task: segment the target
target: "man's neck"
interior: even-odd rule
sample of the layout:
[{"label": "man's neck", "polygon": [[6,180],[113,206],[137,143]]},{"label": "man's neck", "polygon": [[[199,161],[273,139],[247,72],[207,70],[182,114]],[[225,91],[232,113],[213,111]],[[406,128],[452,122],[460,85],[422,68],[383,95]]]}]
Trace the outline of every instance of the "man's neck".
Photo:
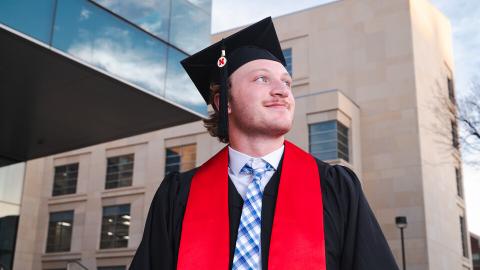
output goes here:
[{"label": "man's neck", "polygon": [[230,136],[229,141],[231,147],[236,150],[240,152],[248,155],[252,157],[262,157],[280,148],[284,143],[284,136],[277,137],[271,138],[273,137],[258,137]]}]

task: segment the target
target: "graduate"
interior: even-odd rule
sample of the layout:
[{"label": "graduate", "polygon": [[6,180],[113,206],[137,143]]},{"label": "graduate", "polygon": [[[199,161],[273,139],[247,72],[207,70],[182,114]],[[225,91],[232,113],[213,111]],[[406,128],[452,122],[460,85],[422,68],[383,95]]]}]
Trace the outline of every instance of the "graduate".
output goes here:
[{"label": "graduate", "polygon": [[146,222],[142,241],[130,266],[131,270],[146,270],[193,269],[197,270],[250,269],[388,270],[398,268],[383,234],[367,202],[358,179],[352,170],[338,165],[332,166],[317,159],[283,138],[292,126],[295,104],[291,88],[292,79],[285,68],[285,61],[271,18],[266,18],[183,60],[182,65],[208,104],[212,104],[214,112],[205,124],[210,134],[228,145],[200,167],[184,173],[171,173],[165,177],[153,199]]}]

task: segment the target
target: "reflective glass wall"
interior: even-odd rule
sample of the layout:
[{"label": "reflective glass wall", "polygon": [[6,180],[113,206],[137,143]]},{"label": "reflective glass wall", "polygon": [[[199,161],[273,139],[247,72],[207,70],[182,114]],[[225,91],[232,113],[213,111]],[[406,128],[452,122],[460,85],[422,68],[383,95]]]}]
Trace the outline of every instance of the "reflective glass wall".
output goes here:
[{"label": "reflective glass wall", "polygon": [[1,0],[0,5],[0,23],[14,29],[53,47],[147,91],[163,97],[203,115],[207,115],[207,107],[179,63],[180,60],[208,45],[210,41],[211,0],[153,0],[149,1],[115,0]]}]

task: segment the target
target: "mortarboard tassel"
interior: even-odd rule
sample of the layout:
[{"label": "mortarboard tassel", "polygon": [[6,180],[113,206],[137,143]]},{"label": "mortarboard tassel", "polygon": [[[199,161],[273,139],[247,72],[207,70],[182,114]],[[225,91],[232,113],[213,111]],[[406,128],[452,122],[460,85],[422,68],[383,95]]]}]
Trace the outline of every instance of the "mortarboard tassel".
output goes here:
[{"label": "mortarboard tassel", "polygon": [[227,66],[227,60],[225,56],[225,46],[226,45],[222,44],[222,54],[218,61],[218,65],[220,69],[220,96],[219,113],[218,134],[219,138],[228,140],[228,85],[227,81],[228,77]]}]

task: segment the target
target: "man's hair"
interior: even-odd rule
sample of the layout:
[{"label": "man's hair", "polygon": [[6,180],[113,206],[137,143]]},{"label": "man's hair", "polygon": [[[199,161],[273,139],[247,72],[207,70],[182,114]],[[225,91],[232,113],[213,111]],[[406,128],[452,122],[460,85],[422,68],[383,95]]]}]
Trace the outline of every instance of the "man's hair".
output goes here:
[{"label": "man's hair", "polygon": [[[216,108],[214,100],[215,99],[215,95],[220,93],[220,88],[221,90],[220,84],[216,83],[211,83],[210,86],[210,94],[209,101],[211,105],[212,103],[213,110],[210,114],[208,119],[204,119],[203,121],[204,125],[212,137],[217,137],[219,141],[225,143],[229,143],[229,141],[228,137],[223,136],[219,136],[218,132],[219,112],[219,108]],[[232,100],[231,99],[230,90],[230,80],[228,80],[228,86],[227,91],[228,101]]]}]

